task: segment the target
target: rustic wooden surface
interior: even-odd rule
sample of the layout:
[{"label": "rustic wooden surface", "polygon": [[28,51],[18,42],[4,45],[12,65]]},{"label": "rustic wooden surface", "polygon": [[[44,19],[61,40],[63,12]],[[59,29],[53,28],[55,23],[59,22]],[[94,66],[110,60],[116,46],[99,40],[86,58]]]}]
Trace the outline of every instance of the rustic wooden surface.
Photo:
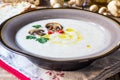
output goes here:
[{"label": "rustic wooden surface", "polygon": [[9,73],[0,67],[0,80],[18,80],[15,76]]}]

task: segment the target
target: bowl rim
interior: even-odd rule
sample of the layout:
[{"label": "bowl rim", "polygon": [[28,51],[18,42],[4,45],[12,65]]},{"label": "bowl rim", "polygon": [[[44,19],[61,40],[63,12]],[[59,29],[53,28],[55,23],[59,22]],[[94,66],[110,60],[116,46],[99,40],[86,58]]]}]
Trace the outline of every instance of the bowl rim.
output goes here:
[{"label": "bowl rim", "polygon": [[[5,24],[11,20],[15,18],[24,14],[25,14],[36,11],[43,10],[48,10],[52,9],[53,10],[58,9],[56,10],[63,9],[72,9],[81,10],[83,9],[73,8],[54,8],[56,9],[52,8],[45,8],[43,9],[39,9],[30,11],[20,14],[14,16],[10,18],[3,22],[0,26],[1,26],[0,29],[0,34],[1,32],[0,37],[0,41],[1,39],[0,43],[3,47],[9,51],[19,54],[27,55],[33,57],[40,58],[45,60],[54,61],[64,61],[62,62],[68,61],[66,62],[73,61],[84,61],[94,59],[100,58],[105,56],[108,55],[116,50],[120,47],[120,41],[117,41],[119,42],[115,45],[117,46],[115,46],[111,49],[110,50],[103,53],[99,55],[95,56],[91,56],[86,58],[87,57],[83,58],[85,57],[81,58],[82,57],[73,58],[66,58],[68,59],[64,58],[54,58],[43,56],[39,55],[41,56],[39,56],[35,54],[29,54],[16,50],[12,48],[4,42],[4,38],[3,40],[1,36],[2,36],[2,30]],[[89,12],[103,16],[103,17],[111,20],[115,22],[120,26],[120,23],[116,20],[108,16],[106,16],[96,13],[86,10],[82,10],[88,12]]]}]

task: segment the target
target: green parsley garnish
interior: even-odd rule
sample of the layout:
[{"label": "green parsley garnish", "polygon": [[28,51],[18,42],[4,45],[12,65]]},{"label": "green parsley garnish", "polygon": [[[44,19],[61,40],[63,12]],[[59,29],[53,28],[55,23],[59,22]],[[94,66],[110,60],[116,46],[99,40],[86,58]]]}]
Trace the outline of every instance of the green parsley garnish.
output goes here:
[{"label": "green parsley garnish", "polygon": [[30,36],[26,36],[26,39],[36,39],[36,37],[34,36],[28,35]]},{"label": "green parsley garnish", "polygon": [[40,37],[42,38],[37,38],[36,40],[41,43],[46,43],[49,39],[50,38]]},{"label": "green parsley garnish", "polygon": [[39,25],[34,25],[31,27],[37,28],[37,29],[43,26]]}]

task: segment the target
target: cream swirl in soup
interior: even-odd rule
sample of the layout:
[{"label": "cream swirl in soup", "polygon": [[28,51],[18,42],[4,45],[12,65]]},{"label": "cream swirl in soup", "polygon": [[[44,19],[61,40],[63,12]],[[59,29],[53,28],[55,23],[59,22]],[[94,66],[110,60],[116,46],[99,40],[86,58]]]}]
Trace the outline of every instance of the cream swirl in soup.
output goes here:
[{"label": "cream swirl in soup", "polygon": [[63,58],[80,57],[87,56],[93,54],[94,54],[104,49],[109,45],[111,36],[110,38],[109,32],[100,25],[95,23],[86,21],[69,19],[50,19],[46,20],[42,20],[34,22],[24,26],[17,32],[16,37],[16,41],[18,45],[21,49],[25,50],[33,54],[35,54],[47,57],[59,58]]}]

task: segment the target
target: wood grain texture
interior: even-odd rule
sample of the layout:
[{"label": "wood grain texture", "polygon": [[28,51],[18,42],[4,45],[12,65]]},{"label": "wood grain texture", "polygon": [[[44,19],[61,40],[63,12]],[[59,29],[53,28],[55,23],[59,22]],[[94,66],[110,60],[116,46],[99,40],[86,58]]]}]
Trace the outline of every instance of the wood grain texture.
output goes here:
[{"label": "wood grain texture", "polygon": [[3,69],[0,67],[0,80],[18,80],[17,77],[16,77]]}]

